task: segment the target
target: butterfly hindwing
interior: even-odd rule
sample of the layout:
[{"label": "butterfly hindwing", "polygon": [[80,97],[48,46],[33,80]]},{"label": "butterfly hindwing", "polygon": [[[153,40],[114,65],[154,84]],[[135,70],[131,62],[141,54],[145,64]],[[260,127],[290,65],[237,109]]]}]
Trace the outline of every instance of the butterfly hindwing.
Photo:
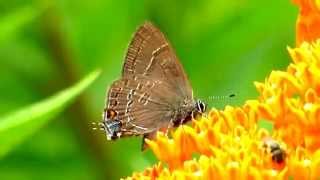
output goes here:
[{"label": "butterfly hindwing", "polygon": [[[108,93],[108,100],[107,109],[111,109],[115,111],[116,115],[115,119],[122,121],[122,130],[124,135],[128,134],[133,133],[138,135],[154,131],[161,127],[166,127],[170,126],[170,119],[173,115],[172,114],[172,107],[171,105],[175,98],[169,98],[172,97],[176,97],[178,96],[175,92],[170,90],[170,86],[165,82],[157,81],[140,76],[141,77],[132,78],[128,79],[124,78],[113,83]],[[160,87],[163,91],[157,91]]]}]

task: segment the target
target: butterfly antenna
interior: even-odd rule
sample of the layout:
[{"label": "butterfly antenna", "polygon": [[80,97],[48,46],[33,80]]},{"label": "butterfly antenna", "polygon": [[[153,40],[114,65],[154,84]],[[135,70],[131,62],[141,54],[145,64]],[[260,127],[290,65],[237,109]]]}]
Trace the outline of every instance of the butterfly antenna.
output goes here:
[{"label": "butterfly antenna", "polygon": [[232,93],[233,94],[218,96],[209,96],[208,100],[209,99],[210,100],[222,100],[236,97],[236,94]]}]

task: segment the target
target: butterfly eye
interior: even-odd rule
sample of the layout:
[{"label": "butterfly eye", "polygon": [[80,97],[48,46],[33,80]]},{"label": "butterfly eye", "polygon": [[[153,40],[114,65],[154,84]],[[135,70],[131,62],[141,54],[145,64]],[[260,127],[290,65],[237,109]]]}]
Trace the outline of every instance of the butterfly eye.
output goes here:
[{"label": "butterfly eye", "polygon": [[202,101],[198,100],[197,103],[197,110],[201,113],[205,112],[206,108],[206,106]]},{"label": "butterfly eye", "polygon": [[205,110],[205,104],[202,102],[200,102],[200,106],[201,112],[204,112]]}]

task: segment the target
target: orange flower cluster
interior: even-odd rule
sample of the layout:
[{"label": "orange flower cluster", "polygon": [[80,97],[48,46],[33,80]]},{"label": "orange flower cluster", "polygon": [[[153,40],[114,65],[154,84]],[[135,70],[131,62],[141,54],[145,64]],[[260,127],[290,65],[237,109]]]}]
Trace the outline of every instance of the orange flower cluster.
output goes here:
[{"label": "orange flower cluster", "polygon": [[296,33],[297,45],[299,45],[303,42],[305,41],[310,42],[314,41],[318,38],[320,37],[320,1],[318,0],[293,0],[293,2],[297,4],[300,8],[300,12],[297,20],[296,29]]},{"label": "orange flower cluster", "polygon": [[[162,133],[158,133],[156,140],[147,142],[159,160],[168,164],[168,168],[164,168],[161,163],[140,173],[134,173],[131,178],[135,179],[156,178],[165,179],[179,177],[201,179],[205,178],[238,179],[271,179],[275,178],[284,179],[291,177],[299,179],[313,179],[320,178],[320,146],[319,142],[320,132],[320,59],[320,41],[313,44],[303,44],[300,48],[288,49],[293,59],[293,63],[289,65],[286,72],[278,71],[273,71],[264,83],[254,83],[261,95],[258,100],[248,100],[243,107],[235,107],[227,106],[224,111],[212,109],[207,116],[193,122],[192,127],[186,126],[181,126],[173,133],[171,139]],[[270,153],[265,153],[262,140],[267,137],[271,137],[280,142],[287,155],[284,163],[280,164],[273,161]],[[275,130],[271,135],[264,129],[258,129],[257,122],[261,119],[273,121]],[[199,160],[192,158],[197,155],[200,156]]]},{"label": "orange flower cluster", "polygon": [[308,44],[306,43],[302,44],[301,47],[293,49],[289,49],[289,51],[293,60],[293,63],[289,65],[286,72],[278,71],[273,71],[265,83],[256,83],[256,86],[261,95],[259,102],[257,113],[263,118],[273,121],[278,135],[289,145],[293,147],[301,146],[306,147],[309,151],[314,151],[320,147],[320,66],[320,40],[316,43]]},{"label": "orange flower cluster", "polygon": [[[129,179],[230,179],[320,179],[320,40],[315,41],[320,35],[320,0],[295,0],[294,2],[299,5],[301,10],[297,23],[297,40],[298,48],[287,48],[293,61],[285,71],[272,71],[263,83],[255,81],[255,85],[260,95],[258,99],[246,101],[242,107],[234,107],[228,106],[222,111],[212,109],[207,116],[193,121],[191,127],[183,125],[173,131],[171,137],[159,132],[155,140],[147,140],[147,144],[161,162],[141,172],[135,172]],[[282,162],[273,161],[275,151],[266,151],[266,139],[271,139],[278,143],[279,147],[284,154]],[[275,129],[271,133],[257,125],[260,120],[266,120],[273,123]]]}]

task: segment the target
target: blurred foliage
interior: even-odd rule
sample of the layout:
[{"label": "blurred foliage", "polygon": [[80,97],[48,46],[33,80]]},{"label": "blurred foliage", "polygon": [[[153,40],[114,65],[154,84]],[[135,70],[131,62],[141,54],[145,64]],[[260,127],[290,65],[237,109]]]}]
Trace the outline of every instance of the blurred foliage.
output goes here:
[{"label": "blurred foliage", "polygon": [[[128,138],[113,142],[107,141],[103,132],[91,131],[90,122],[100,121],[105,99],[106,89],[112,82],[120,76],[125,51],[135,29],[146,20],[150,20],[164,32],[175,48],[193,86],[195,95],[207,101],[210,107],[223,108],[226,104],[241,105],[247,99],[256,98],[257,94],[252,81],[262,81],[274,69],[284,69],[289,62],[286,46],[294,46],[294,30],[297,10],[290,1],[226,0],[174,1],[170,0],[158,1],[138,0],[134,1],[126,0],[83,0],[31,1],[14,0],[8,1],[1,0],[0,5],[0,115],[41,100],[74,83],[87,73],[97,68],[103,69],[101,76],[85,93],[80,96],[68,111],[51,121],[20,145],[16,146],[10,154],[0,161],[0,179],[116,179],[142,169],[156,161],[150,151],[140,152],[141,138]],[[237,97],[226,99],[210,100],[210,96],[222,96],[235,93]]]},{"label": "blurred foliage", "polygon": [[69,104],[89,85],[96,79],[99,73],[98,71],[88,75],[88,77],[73,87],[67,89],[63,91],[52,97],[37,103],[30,106],[9,114],[4,117],[0,117],[0,148],[0,158],[7,154],[12,148],[31,135],[38,129],[54,117],[60,112]]}]

